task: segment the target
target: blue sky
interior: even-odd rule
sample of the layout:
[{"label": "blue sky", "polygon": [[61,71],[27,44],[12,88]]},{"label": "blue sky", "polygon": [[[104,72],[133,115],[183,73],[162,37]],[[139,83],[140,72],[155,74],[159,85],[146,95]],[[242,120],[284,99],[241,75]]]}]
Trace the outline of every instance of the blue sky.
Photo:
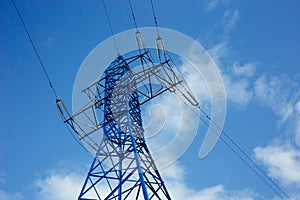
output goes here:
[{"label": "blue sky", "polygon": [[[196,40],[209,52],[221,71],[227,94],[227,110],[225,130],[293,199],[299,199],[300,179],[300,89],[299,80],[300,24],[299,3],[295,0],[261,1],[257,0],[251,1],[217,0],[155,1],[159,26],[176,30],[186,34]],[[0,200],[17,199],[72,199],[66,195],[77,196],[76,191],[80,188],[92,159],[69,135],[55,108],[55,101],[11,2],[0,1],[0,40],[1,46],[0,56],[1,122],[2,130],[0,136]],[[60,96],[71,107],[72,88],[77,71],[85,57],[96,45],[110,36],[103,9],[102,4],[95,0],[87,1],[21,1],[16,1],[36,45]],[[202,144],[201,128],[193,143],[186,153],[167,170],[162,171],[171,194],[176,200],[185,198],[189,200],[200,199],[276,199],[275,194],[236,157],[223,143],[219,142],[209,156],[200,160],[197,153]],[[127,1],[111,0],[107,4],[115,34],[133,28],[129,7]],[[149,1],[132,0],[139,26],[154,26]]]}]

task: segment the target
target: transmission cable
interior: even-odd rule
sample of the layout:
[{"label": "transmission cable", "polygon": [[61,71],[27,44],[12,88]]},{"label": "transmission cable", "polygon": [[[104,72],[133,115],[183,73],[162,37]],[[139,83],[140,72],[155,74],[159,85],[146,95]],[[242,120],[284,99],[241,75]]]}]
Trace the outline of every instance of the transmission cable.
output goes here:
[{"label": "transmission cable", "polygon": [[[202,109],[201,110],[200,106],[197,107],[206,118],[213,123],[213,124],[222,134],[218,134],[216,130],[211,128],[209,125],[200,115],[200,120],[209,128],[210,128],[215,135],[219,136],[221,141],[240,159],[265,183],[268,187],[282,199],[284,199],[283,196],[284,196],[289,200],[290,200],[290,198],[284,190],[273,180],[266,174],[262,168],[258,166],[255,162],[238,144],[222,129],[218,126],[216,122],[214,122],[210,116]],[[197,116],[199,115],[189,106],[185,103],[186,106],[190,108],[193,113]],[[228,142],[224,139],[223,134],[225,138],[229,140],[229,142]],[[260,172],[261,174],[258,173]]]},{"label": "transmission cable", "polygon": [[[206,121],[200,116],[200,120],[209,128],[211,128],[212,132],[217,136],[219,136],[221,141],[240,159],[261,179],[268,187],[282,199],[284,200],[283,196],[290,200],[290,197],[282,190],[278,184],[271,179],[250,157],[228,134],[217,125],[205,111],[201,110],[201,111],[209,121],[210,121],[214,124],[216,128],[220,130],[223,134],[222,134],[218,134],[216,130],[212,129]],[[223,137],[224,134],[229,141],[228,143]],[[191,110],[194,114],[198,116],[198,114],[194,112],[195,111],[191,109]],[[281,193],[281,194],[276,190],[277,188]],[[185,103],[186,106],[190,108],[190,106],[189,106]],[[242,152],[242,156],[239,152],[238,151]],[[258,173],[261,171],[262,175]],[[238,149],[236,151],[235,147],[236,148]],[[268,180],[269,181],[271,182],[269,184]],[[273,185],[271,185],[272,182]],[[258,169],[259,171],[256,170]]]},{"label": "transmission cable", "polygon": [[120,55],[117,45],[116,38],[115,40],[115,35],[113,31],[112,25],[108,12],[107,7],[105,1],[106,0],[102,0],[103,5],[105,13],[106,18],[108,23],[111,34],[113,40],[114,46],[118,56]]},{"label": "transmission cable", "polygon": [[19,18],[26,33],[30,41],[31,45],[32,46],[36,56],[37,56],[39,62],[41,67],[44,74],[45,75],[50,87],[54,94],[57,100],[58,98],[58,96],[56,91],[54,85],[53,85],[48,73],[44,64],[45,63],[43,63],[36,46],[29,32],[27,27],[19,10],[14,0],[11,0],[17,13]]},{"label": "transmission cable", "polygon": [[[75,134],[74,136],[74,131],[72,131],[70,127],[65,123],[64,123],[67,129],[67,130],[71,136],[76,142],[78,144],[88,153],[90,154],[90,151],[81,143],[83,142],[81,142],[77,139],[76,138]],[[64,121],[66,120],[60,115],[61,119]]]},{"label": "transmission cable", "polygon": [[[55,88],[52,82],[45,66],[43,62],[35,44],[24,21],[20,11],[17,6],[15,0],[11,0],[17,13],[20,20],[25,31],[34,50],[34,52],[37,57],[43,72],[47,80],[52,91],[55,96],[56,100],[56,102],[61,100],[58,96]],[[78,141],[75,137],[73,133],[70,129],[68,125],[65,123],[64,123],[72,137],[84,150],[88,152],[88,151],[83,145],[83,144]],[[64,120],[63,117],[62,119]]]},{"label": "transmission cable", "polygon": [[[254,173],[264,182],[282,199],[285,199],[281,196],[283,195],[288,199],[290,200],[290,198],[284,190],[273,180],[264,171],[261,167],[259,167],[253,159],[229,136],[208,114],[198,105],[197,107],[202,114],[210,121],[211,121],[214,126],[223,134],[219,134],[213,129],[212,128],[212,132],[218,136],[220,136],[221,141],[237,155]],[[194,115],[198,117],[198,115],[185,101],[184,104],[189,108],[190,108]],[[204,122],[207,126],[209,128],[211,128],[207,122],[200,116],[200,120]],[[273,187],[273,186],[280,191],[283,194],[279,194]],[[228,142],[223,138],[223,135],[230,141]],[[177,70],[181,73],[180,69],[177,66]],[[242,157],[238,152],[239,151],[245,158]],[[255,169],[256,168],[262,175],[259,174]],[[269,182],[268,182],[264,179],[266,178]],[[237,150],[233,149],[235,147]],[[270,183],[274,184],[272,186]],[[252,164],[253,166],[250,165]]]},{"label": "transmission cable", "polygon": [[[199,105],[198,107],[199,109],[206,117],[209,120],[214,124],[216,128],[220,130],[224,135],[233,145],[232,147],[220,134],[220,139],[249,167],[258,177],[262,179],[262,181],[266,184],[282,199],[284,199],[282,195],[284,195],[287,199],[291,199],[290,198],[277,183],[274,182],[250,157],[230,136],[213,121],[209,115],[205,113],[203,109],[201,109]],[[157,33],[158,38],[161,38],[159,33],[157,19],[154,7],[153,0],[150,0],[153,15]],[[203,121],[209,128],[209,124],[203,120],[204,119],[200,117],[201,121]],[[262,175],[258,173],[255,169],[256,167],[262,174]],[[273,186],[275,187],[283,194],[281,194],[277,191],[276,191]],[[238,152],[239,150],[245,158],[242,157]],[[181,71],[178,69],[176,63],[175,65],[176,67],[181,75]],[[265,178],[273,184],[274,185],[272,186],[269,182],[267,182]],[[212,129],[214,133],[218,135],[219,136],[214,129]],[[233,146],[238,149],[236,151],[233,147]],[[250,162],[250,163],[246,160],[247,158]],[[251,164],[255,166],[251,166],[251,165]]]},{"label": "transmission cable", "polygon": [[[233,148],[221,135],[220,137],[221,141],[229,148],[230,148],[231,151],[240,159],[258,176],[266,185],[282,199],[284,199],[280,193],[274,189],[272,185],[260,174],[255,169],[247,160],[240,155],[238,151]],[[209,126],[209,125],[201,116],[200,119],[208,128]],[[213,128],[212,131],[212,132],[217,135],[220,136],[217,133]],[[289,199],[290,199],[284,192],[280,189],[281,192]],[[271,182],[276,185],[273,181]],[[249,156],[245,157],[248,158],[248,157]]]},{"label": "transmission cable", "polygon": [[[215,129],[211,129],[214,134],[218,136],[220,136],[221,141],[239,158],[260,178],[268,187],[282,199],[284,199],[283,196],[284,196],[289,200],[290,200],[290,198],[284,190],[273,180],[266,174],[262,168],[258,166],[254,160],[233,140],[225,131],[218,126],[216,122],[214,122],[210,116],[202,109],[201,110],[200,106],[197,107],[208,120],[212,122],[217,129],[222,133],[224,134],[218,134]],[[200,116],[200,120],[209,128],[211,128],[207,122]],[[192,108],[191,110],[194,114],[198,116],[198,115]],[[224,139],[223,135],[230,141],[228,142]],[[190,108],[190,107],[186,103],[184,104]],[[280,193],[277,191],[279,189]],[[261,174],[258,173],[260,172]]]},{"label": "transmission cable", "polygon": [[135,16],[132,5],[131,0],[127,0],[129,1],[129,5],[130,7],[131,13],[134,23],[136,30],[138,33],[138,28]]},{"label": "transmission cable", "polygon": [[[246,157],[250,162],[252,164],[262,173],[264,177],[274,185],[287,199],[291,199],[290,198],[276,182],[270,178],[262,168],[258,166],[254,160],[237,144],[224,130],[225,129],[221,129],[219,125],[211,119],[211,118],[203,109],[198,106],[199,110],[204,114],[207,119],[213,123],[215,127],[221,131],[221,132],[233,145],[235,147],[242,153],[242,155]],[[225,140],[221,137],[220,136],[221,140]],[[233,152],[236,153],[236,151]],[[242,159],[243,161],[245,160],[243,159]],[[225,144],[228,146],[226,143]],[[238,156],[240,157],[239,154]],[[247,165],[249,166],[248,163]],[[256,171],[255,173],[257,174]],[[231,148],[230,146],[229,148]],[[259,177],[261,177],[260,175]],[[273,188],[272,186],[271,188]],[[252,167],[251,168],[252,170]]]},{"label": "transmission cable", "polygon": [[150,0],[152,11],[155,25],[158,38],[160,38],[160,36],[158,28],[158,24],[156,15],[154,7],[153,0]]}]

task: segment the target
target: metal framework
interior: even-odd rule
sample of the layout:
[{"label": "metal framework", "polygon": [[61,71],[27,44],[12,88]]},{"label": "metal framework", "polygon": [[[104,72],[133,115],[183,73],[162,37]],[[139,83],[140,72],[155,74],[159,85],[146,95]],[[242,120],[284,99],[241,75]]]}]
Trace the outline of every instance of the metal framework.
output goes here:
[{"label": "metal framework", "polygon": [[[151,155],[145,141],[141,113],[141,105],[161,94],[166,91],[171,91],[193,105],[199,105],[184,82],[174,70],[171,66],[169,59],[160,60],[159,64],[155,64],[148,50],[144,48],[144,51],[130,57],[126,58],[119,56],[108,66],[100,80],[92,84],[83,91],[90,100],[88,104],[71,116],[61,100],[57,100],[57,106],[65,121],[86,145],[95,157],[81,191],[77,200],[96,199],[112,199],[116,200],[127,199],[143,199],[148,200],[153,199],[171,199],[169,194]],[[95,141],[95,135],[99,135],[101,128],[103,133],[102,137],[100,141]]]}]

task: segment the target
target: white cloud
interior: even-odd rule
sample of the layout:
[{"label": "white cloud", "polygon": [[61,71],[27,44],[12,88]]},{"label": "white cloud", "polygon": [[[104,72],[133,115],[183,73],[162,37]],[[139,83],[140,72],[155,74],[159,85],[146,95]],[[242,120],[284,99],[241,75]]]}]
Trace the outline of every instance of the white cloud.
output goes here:
[{"label": "white cloud", "polygon": [[238,21],[240,16],[239,11],[238,9],[232,10],[234,9],[228,9],[230,10],[226,10],[225,14],[224,12],[223,21],[223,26],[225,34],[228,34],[235,26]]},{"label": "white cloud", "polygon": [[278,78],[279,77],[275,77],[267,78],[266,76],[262,76],[256,80],[254,86],[256,97],[256,98],[260,104],[270,107],[274,112],[276,114],[282,119],[282,122],[285,122],[287,118],[291,116],[292,112],[292,104],[295,102],[290,101],[290,88],[288,84],[285,84],[285,81]]},{"label": "white cloud", "polygon": [[204,3],[205,1],[206,12],[212,11],[214,9],[219,6],[229,4],[230,0],[205,0]]},{"label": "white cloud", "polygon": [[262,162],[267,166],[268,174],[273,177],[280,181],[284,184],[288,186],[295,186],[300,187],[300,151],[290,145],[280,145],[276,144],[274,145],[270,145],[264,148],[260,147],[255,147],[254,151],[256,158]]},{"label": "white cloud", "polygon": [[295,117],[296,115],[295,120],[295,140],[297,145],[300,146],[300,101],[298,101],[295,106],[295,114],[296,112]]},{"label": "white cloud", "polygon": [[279,125],[287,125],[288,136],[289,135],[293,137],[292,141],[294,141],[299,147],[300,143],[300,98],[300,92],[298,84],[290,80],[277,77],[273,77],[269,78],[265,76],[261,76],[261,77],[257,79],[254,85],[255,95],[256,100],[261,104],[267,106],[272,109],[275,114],[280,118]]},{"label": "white cloud", "polygon": [[227,97],[227,100],[235,104],[242,106],[246,106],[253,98],[254,92],[252,88],[252,84],[250,78],[250,77],[254,75],[256,66],[252,63],[247,63],[243,65],[239,65],[235,62],[230,70],[232,71],[228,70],[225,72],[227,70],[223,70],[223,79],[225,84]]},{"label": "white cloud", "polygon": [[250,77],[254,75],[256,67],[254,63],[247,63],[243,65],[239,65],[236,63],[234,63],[233,66],[233,71],[234,75],[239,76],[243,76]]},{"label": "white cloud", "polygon": [[13,194],[5,192],[6,191],[0,190],[0,200],[21,200],[23,199],[21,194],[19,193],[13,193]]},{"label": "white cloud", "polygon": [[[198,120],[189,120],[197,117],[197,113],[192,112],[197,110],[192,110],[181,102],[173,93],[166,93],[159,97],[158,97],[146,106],[143,118],[147,118],[152,117],[159,116],[161,121],[153,120],[145,127],[145,135],[147,143],[153,157],[157,164],[159,169],[167,166],[171,164],[179,158],[189,147],[192,143],[195,136],[197,134]],[[151,113],[151,115],[147,117],[147,113]],[[148,112],[150,108],[151,112]]]},{"label": "white cloud", "polygon": [[238,65],[236,61],[231,68],[226,68],[224,61],[223,61],[230,52],[230,48],[226,42],[221,42],[213,47],[208,51],[214,60],[214,61],[218,66],[221,70],[223,80],[225,85],[227,100],[235,104],[242,106],[246,105],[251,101],[253,96],[253,92],[249,78],[254,75],[256,66],[252,63],[247,63],[243,65]]},{"label": "white cloud", "polygon": [[[228,190],[222,185],[218,185],[197,190],[186,185],[184,180],[186,175],[185,172],[186,171],[180,164],[176,163],[169,167],[164,169],[160,171],[166,183],[168,190],[170,194],[174,200],[200,200],[198,199],[207,200],[231,200],[235,199],[244,200],[249,200],[256,199],[257,195],[253,192],[247,189],[241,190]],[[76,199],[81,188],[85,177],[79,174],[75,173],[52,173],[43,179],[38,179],[35,183],[38,189],[37,198],[35,199],[44,200],[52,199],[61,200],[65,200]],[[1,199],[0,196],[0,200],[16,200],[18,198],[13,198]],[[1,196],[1,190],[0,193]]]},{"label": "white cloud", "polygon": [[[255,64],[251,62],[241,65],[236,61],[233,62],[232,68],[225,67],[228,63],[228,55],[232,55],[232,51],[224,39],[222,42],[216,45],[209,51],[215,61],[222,70],[222,74],[225,84],[228,101],[241,105],[246,105],[254,99],[261,105],[269,107],[279,118],[278,126],[284,129],[286,134],[285,141],[280,145],[271,144],[265,147],[258,147],[254,149],[255,157],[259,160],[266,166],[269,175],[277,180],[284,185],[292,199],[299,199],[299,189],[300,181],[299,177],[300,165],[300,151],[297,145],[300,146],[300,88],[298,83],[287,78],[263,75],[254,81],[256,70]],[[232,17],[232,21],[224,24],[225,35],[233,28],[237,21],[239,16],[238,11],[235,15],[231,10],[231,16],[236,15],[236,20]],[[227,12],[224,16],[228,15],[228,21],[230,16]],[[284,138],[283,134],[280,138]]]},{"label": "white cloud", "polygon": [[[232,60],[232,50],[229,45],[229,34],[235,27],[240,17],[240,12],[236,9],[228,9],[223,16],[223,22],[224,34],[219,43],[212,48],[209,52],[214,59],[218,66],[222,69],[222,73],[225,84],[227,95],[227,100],[240,105],[246,105],[254,99],[256,100],[255,102],[270,108],[279,119],[278,124],[284,131],[285,135],[280,136],[285,139],[280,145],[272,143],[264,147],[258,147],[254,149],[255,156],[259,160],[267,167],[268,174],[285,185],[287,190],[292,194],[291,197],[299,198],[299,189],[300,181],[299,177],[300,167],[300,151],[298,147],[300,146],[300,93],[298,81],[292,81],[288,78],[270,76],[264,75],[255,80],[256,65],[252,62],[240,65],[238,60]],[[220,5],[220,1],[216,0],[206,1],[206,10],[209,11]],[[225,66],[232,66],[231,71]]]},{"label": "white cloud", "polygon": [[236,104],[243,106],[247,105],[249,103],[253,96],[253,92],[249,89],[249,81],[246,79],[234,80],[229,77],[230,76],[224,75],[223,74],[223,78],[225,83],[227,97],[227,101],[228,100]]},{"label": "white cloud", "polygon": [[218,67],[222,66],[222,59],[226,58],[227,55],[230,54],[230,49],[226,41],[222,41],[211,48],[209,49],[208,50],[209,55],[211,56]]},{"label": "white cloud", "polygon": [[265,147],[256,147],[254,150],[255,157],[267,168],[268,175],[276,179],[277,180],[290,191],[292,197],[299,197],[300,177],[300,150],[298,147],[300,144],[300,106],[299,85],[291,80],[278,77],[272,77],[262,76],[256,80],[254,89],[255,91],[255,99],[262,105],[269,107],[279,118],[279,125],[285,129],[285,135],[281,135],[281,143],[278,143],[276,138],[275,141]]},{"label": "white cloud", "polygon": [[186,174],[183,172],[187,171],[178,163],[176,163],[171,166],[167,168],[162,170],[161,173],[164,178],[170,193],[170,194],[174,200],[179,200],[183,199],[188,200],[220,200],[218,199],[227,200],[231,200],[235,199],[244,200],[249,200],[254,199],[257,195],[253,192],[246,189],[241,191],[227,190],[222,184],[197,190],[193,188],[187,186],[184,181]]},{"label": "white cloud", "polygon": [[6,183],[6,179],[5,172],[1,170],[0,171],[0,200],[21,200],[23,199],[21,194],[17,192],[10,192],[4,191],[2,188],[1,190],[1,186],[5,184]]},{"label": "white cloud", "polygon": [[231,200],[235,199],[244,200],[253,200],[255,196],[252,192],[246,190],[244,191],[230,191],[225,189],[223,185],[218,185],[206,188],[203,189],[198,191],[194,189],[189,188],[182,184],[177,182],[176,182],[172,184],[172,188],[170,188],[172,199],[177,200],[183,200],[181,199],[190,200],[200,200],[198,199],[205,200]]},{"label": "white cloud", "polygon": [[62,200],[77,199],[82,186],[85,179],[85,177],[79,174],[75,173],[62,173],[52,172],[52,173],[44,178],[41,178],[35,181],[35,185],[38,190],[37,194],[36,195],[36,199],[41,200],[51,200],[55,199],[58,200]]},{"label": "white cloud", "polygon": [[5,172],[1,170],[0,171],[0,185],[3,185],[6,181],[5,176]]},{"label": "white cloud", "polygon": [[59,43],[59,42],[63,37],[62,33],[54,29],[50,29],[48,30],[42,30],[44,31],[40,33],[40,37],[41,39],[40,43],[46,47],[49,48],[57,46]]}]

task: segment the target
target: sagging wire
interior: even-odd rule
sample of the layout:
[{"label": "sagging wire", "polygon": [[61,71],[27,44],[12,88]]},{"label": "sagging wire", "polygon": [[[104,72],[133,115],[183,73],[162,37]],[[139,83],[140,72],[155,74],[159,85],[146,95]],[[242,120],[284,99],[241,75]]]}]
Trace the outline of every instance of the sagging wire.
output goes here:
[{"label": "sagging wire", "polygon": [[[282,188],[264,172],[264,170],[260,167],[256,163],[242,148],[242,147],[235,142],[224,130],[225,129],[221,129],[219,125],[199,106],[198,109],[199,109],[201,113],[203,113],[206,118],[213,123],[214,126],[222,133],[220,136],[221,140],[240,158],[244,161],[247,166],[251,168],[251,170],[263,180],[281,199],[285,199],[281,196],[283,195],[288,199],[290,200],[290,198]],[[277,192],[259,173],[247,162],[247,164],[244,159],[239,155],[238,155],[237,151],[233,149],[230,145],[228,146],[229,143],[225,142],[224,138],[222,138],[222,135],[223,135],[232,143],[234,147],[236,147],[239,152],[248,160],[249,160],[252,165],[269,181],[282,193],[282,195]],[[216,134],[218,135],[220,134],[215,133],[215,131],[212,131]]]},{"label": "sagging wire", "polygon": [[[291,200],[289,196],[275,181],[270,178],[258,164],[243,150],[241,146],[236,143],[211,117],[199,106],[196,106],[199,110],[204,116],[207,119],[213,124],[216,129],[210,127],[210,123],[208,123],[200,114],[200,119],[207,127],[211,129],[213,133],[217,136],[219,136],[220,140],[248,167],[257,176],[282,200],[286,199]],[[185,103],[186,106],[192,111],[195,116],[199,117],[199,114],[195,112],[195,110]],[[217,133],[219,132],[223,134],[221,134]]]},{"label": "sagging wire", "polygon": [[[44,62],[43,62],[41,57],[33,40],[27,27],[19,9],[15,1],[16,0],[11,0],[13,4],[18,16],[25,31],[27,36],[28,37],[35,54],[37,57],[42,70],[49,84],[49,86],[53,93],[56,99],[56,106],[61,102],[64,107],[65,110],[67,110],[62,100],[59,98],[55,88],[51,80],[48,71],[47,73],[47,69],[45,66]],[[59,109],[57,110],[59,111],[61,117],[64,122],[65,125],[70,133],[72,137],[84,150],[88,152],[88,151],[83,145],[83,144],[78,141],[75,137],[69,126],[65,123],[65,119],[64,118],[62,114],[61,116],[62,111]]]},{"label": "sagging wire", "polygon": [[113,30],[112,25],[108,12],[107,7],[105,1],[106,0],[102,0],[103,5],[105,13],[105,14],[109,27],[113,41],[116,52],[118,57],[120,56],[119,50],[118,49],[117,44]]},{"label": "sagging wire", "polygon": [[50,78],[46,68],[43,62],[35,44],[31,36],[27,27],[19,10],[17,6],[15,1],[13,0],[11,0],[13,4],[19,18],[30,42],[35,54],[37,57],[43,72],[49,84],[49,86],[53,92],[56,98],[57,100],[58,98],[58,96],[55,88]]}]

